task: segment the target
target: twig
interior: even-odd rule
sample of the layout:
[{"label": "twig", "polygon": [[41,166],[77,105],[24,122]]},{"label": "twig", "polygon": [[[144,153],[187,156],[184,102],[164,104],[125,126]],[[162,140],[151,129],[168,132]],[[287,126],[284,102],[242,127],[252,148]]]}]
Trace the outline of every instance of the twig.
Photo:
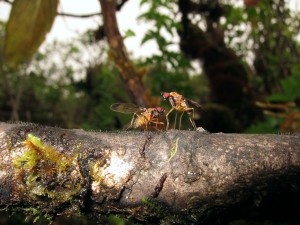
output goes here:
[{"label": "twig", "polygon": [[60,12],[56,14],[59,16],[64,16],[76,18],[88,18],[96,16],[100,16],[103,14],[98,12],[97,13],[85,14],[75,14]]},{"label": "twig", "polygon": [[13,1],[7,0],[0,0],[1,1],[2,1],[11,5],[13,4]]}]

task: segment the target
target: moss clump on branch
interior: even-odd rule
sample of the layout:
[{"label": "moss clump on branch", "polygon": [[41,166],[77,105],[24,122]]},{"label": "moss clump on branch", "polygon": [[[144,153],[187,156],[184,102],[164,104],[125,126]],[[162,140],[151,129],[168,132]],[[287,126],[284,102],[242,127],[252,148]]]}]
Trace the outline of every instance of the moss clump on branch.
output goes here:
[{"label": "moss clump on branch", "polygon": [[142,199],[142,202],[148,214],[144,219],[155,223],[164,225],[175,224],[184,224],[182,225],[188,224],[192,224],[188,221],[178,213],[172,212],[172,210],[161,202],[154,199],[155,198],[150,197],[146,197]]},{"label": "moss clump on branch", "polygon": [[14,158],[13,163],[15,170],[16,176],[24,197],[26,196],[27,201],[31,201],[36,207],[44,210],[43,215],[47,215],[48,212],[52,212],[64,203],[72,201],[72,197],[79,193],[82,187],[83,179],[80,172],[76,156],[70,156],[60,152],[53,147],[44,144],[41,139],[29,133],[27,138],[23,143],[26,150],[21,155]]}]

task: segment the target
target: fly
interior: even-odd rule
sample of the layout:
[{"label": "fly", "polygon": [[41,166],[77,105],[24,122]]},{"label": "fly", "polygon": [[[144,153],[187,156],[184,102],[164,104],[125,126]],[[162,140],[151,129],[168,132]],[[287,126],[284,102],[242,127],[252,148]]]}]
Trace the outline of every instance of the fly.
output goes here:
[{"label": "fly", "polygon": [[110,109],[114,111],[122,113],[129,114],[133,113],[134,114],[131,121],[130,125],[128,126],[126,130],[127,130],[132,127],[135,128],[141,127],[145,127],[145,130],[148,130],[148,126],[151,125],[155,125],[155,127],[158,131],[158,126],[159,124],[164,126],[164,122],[159,122],[158,119],[163,115],[165,111],[164,109],[160,107],[150,108],[141,107],[131,103],[115,103],[111,105]]},{"label": "fly", "polygon": [[[171,93],[166,92],[162,92],[161,94],[163,98],[163,100],[169,100],[172,106],[171,110],[166,114],[167,125],[166,129],[168,130],[169,126],[169,121],[168,117],[171,112],[175,110],[182,112],[181,117],[180,115],[179,130],[181,126],[182,115],[183,117],[184,112],[187,112],[190,121],[194,129],[196,129],[196,125],[194,121],[194,108],[201,108],[201,105],[198,103],[192,100],[188,99],[176,92],[169,92]],[[177,114],[176,113],[175,119],[175,123],[174,127],[176,127]]]}]

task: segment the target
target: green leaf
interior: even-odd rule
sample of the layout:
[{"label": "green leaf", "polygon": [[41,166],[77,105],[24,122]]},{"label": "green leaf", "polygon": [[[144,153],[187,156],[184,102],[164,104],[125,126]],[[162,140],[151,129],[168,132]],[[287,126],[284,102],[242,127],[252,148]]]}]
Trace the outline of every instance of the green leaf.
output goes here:
[{"label": "green leaf", "polygon": [[266,99],[269,101],[294,101],[298,98],[300,97],[300,76],[296,74],[282,80],[281,81],[281,85],[283,89],[283,93],[275,93]]},{"label": "green leaf", "polygon": [[140,5],[140,7],[146,3],[148,3],[148,0],[141,0],[140,3],[139,7]]},{"label": "green leaf", "polygon": [[125,31],[125,36],[124,34],[125,38],[131,37],[134,37],[136,35],[135,32],[130,29],[129,29]]},{"label": "green leaf", "polygon": [[147,32],[141,41],[141,45],[142,45],[149,41],[153,39],[155,40],[158,36],[157,32],[153,31],[154,30],[151,30],[147,31]]},{"label": "green leaf", "polygon": [[274,94],[268,97],[267,96],[267,101],[271,101],[272,103],[272,101],[276,102],[276,101],[280,102],[284,102],[291,101],[290,97],[282,93],[274,93]]},{"label": "green leaf", "polygon": [[283,120],[282,118],[267,117],[265,121],[261,122],[259,122],[250,126],[245,132],[245,133],[254,134],[271,133],[269,134],[281,132],[280,131],[280,124],[282,124]]},{"label": "green leaf", "polygon": [[59,0],[32,0],[28,1],[24,0],[15,0],[13,4],[9,19],[6,27],[4,45],[4,60],[9,66],[14,67],[29,60],[39,47],[44,40],[48,31],[51,29],[53,22],[57,12],[57,8]]},{"label": "green leaf", "polygon": [[179,138],[177,138],[174,145],[172,147],[170,151],[170,156],[168,160],[168,162],[170,162],[172,158],[176,155],[178,148],[178,144]]}]

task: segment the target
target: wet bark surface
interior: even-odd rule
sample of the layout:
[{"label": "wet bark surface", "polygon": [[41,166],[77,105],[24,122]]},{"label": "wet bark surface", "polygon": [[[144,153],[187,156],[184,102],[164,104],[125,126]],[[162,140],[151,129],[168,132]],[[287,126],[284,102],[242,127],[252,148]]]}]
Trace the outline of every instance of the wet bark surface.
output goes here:
[{"label": "wet bark surface", "polygon": [[[63,213],[82,213],[98,219],[110,213],[123,214],[143,223],[190,224],[210,223],[212,217],[226,220],[230,212],[236,214],[254,216],[280,211],[279,216],[285,213],[295,217],[297,208],[290,207],[289,200],[300,201],[300,135],[259,135],[211,133],[200,131],[185,131],[171,130],[167,132],[88,132],[81,130],[67,130],[58,128],[44,127],[32,124],[12,124],[0,123],[0,202],[1,208],[22,210],[28,207],[39,208],[42,214],[54,216]],[[35,159],[34,166],[28,157],[30,148],[39,162]],[[28,139],[28,134],[40,140]],[[53,159],[53,154],[58,157]]]}]

